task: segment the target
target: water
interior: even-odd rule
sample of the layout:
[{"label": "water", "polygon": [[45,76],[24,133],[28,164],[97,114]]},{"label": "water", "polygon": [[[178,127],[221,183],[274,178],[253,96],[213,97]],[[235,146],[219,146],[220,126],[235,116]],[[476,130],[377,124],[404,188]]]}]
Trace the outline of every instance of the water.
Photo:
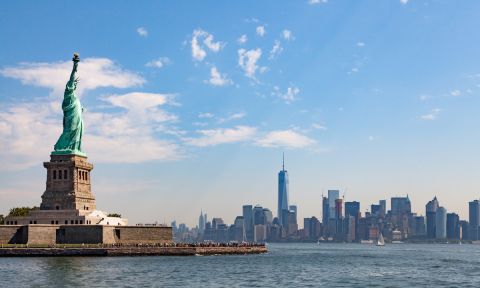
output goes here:
[{"label": "water", "polygon": [[242,256],[153,257],[129,257],[107,258],[95,257],[63,258],[0,258],[0,287],[62,287],[66,286],[85,287],[276,287],[434,287],[480,287],[480,245],[438,245],[402,244],[379,247],[371,245],[349,244],[269,244],[269,254]]}]

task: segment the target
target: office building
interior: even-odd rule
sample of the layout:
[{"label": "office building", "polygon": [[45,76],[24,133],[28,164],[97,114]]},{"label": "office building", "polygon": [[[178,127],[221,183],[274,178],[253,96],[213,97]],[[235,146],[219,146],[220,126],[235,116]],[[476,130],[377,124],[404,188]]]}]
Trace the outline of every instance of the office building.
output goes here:
[{"label": "office building", "polygon": [[329,220],[331,219],[335,219],[336,217],[335,209],[336,211],[335,201],[340,198],[339,195],[339,190],[328,190],[328,203],[329,209],[328,216]]},{"label": "office building", "polygon": [[448,213],[447,216],[447,239],[460,239],[460,224],[459,215],[455,213]]},{"label": "office building", "polygon": [[282,210],[287,210],[289,209],[288,200],[288,196],[289,192],[288,191],[289,183],[288,174],[286,170],[285,169],[285,165],[284,158],[283,156],[282,169],[278,174],[278,205],[277,216],[282,224],[284,220],[283,218],[282,220]]},{"label": "office building", "polygon": [[446,213],[446,209],[443,207],[438,207],[437,211],[436,212],[435,222],[436,224],[435,229],[435,233],[436,239],[446,239],[447,235],[446,232],[447,224]]},{"label": "office building", "polygon": [[426,214],[427,238],[433,239],[436,235],[435,229],[436,223],[435,225],[436,216],[436,212],[439,206],[439,203],[436,196],[434,199],[433,199],[426,204]]},{"label": "office building", "polygon": [[480,202],[479,200],[475,200],[470,202],[469,203],[469,227],[468,231],[469,239],[472,240],[479,240],[479,235],[480,215]]},{"label": "office building", "polygon": [[254,236],[253,225],[253,209],[252,205],[244,205],[242,208],[243,214],[244,224],[247,241],[253,241]]}]

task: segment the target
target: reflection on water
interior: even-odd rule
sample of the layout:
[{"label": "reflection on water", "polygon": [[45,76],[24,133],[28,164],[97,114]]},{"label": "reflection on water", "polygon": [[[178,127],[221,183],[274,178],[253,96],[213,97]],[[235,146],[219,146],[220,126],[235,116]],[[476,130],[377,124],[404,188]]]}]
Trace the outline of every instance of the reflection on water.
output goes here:
[{"label": "reflection on water", "polygon": [[260,287],[270,286],[337,287],[363,287],[367,286],[392,287],[430,286],[435,287],[479,287],[480,279],[480,245],[416,245],[404,244],[379,247],[372,245],[348,244],[269,244],[269,254],[241,256],[166,257],[122,257],[114,258],[92,257],[26,258],[0,258],[0,287],[60,287],[65,286],[88,287],[110,287],[114,286],[129,287],[214,287],[237,286]]}]

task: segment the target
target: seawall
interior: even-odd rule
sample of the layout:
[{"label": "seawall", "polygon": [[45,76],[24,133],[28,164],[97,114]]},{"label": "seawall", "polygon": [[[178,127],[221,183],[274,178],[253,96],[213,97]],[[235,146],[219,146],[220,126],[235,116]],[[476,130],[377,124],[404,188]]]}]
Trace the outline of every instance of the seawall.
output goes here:
[{"label": "seawall", "polygon": [[234,255],[259,254],[268,252],[267,246],[258,246],[216,247],[147,247],[128,246],[126,247],[109,247],[87,248],[64,248],[60,247],[50,248],[20,248],[16,247],[6,248],[0,248],[0,257],[52,257],[75,256],[183,256],[206,255]]}]

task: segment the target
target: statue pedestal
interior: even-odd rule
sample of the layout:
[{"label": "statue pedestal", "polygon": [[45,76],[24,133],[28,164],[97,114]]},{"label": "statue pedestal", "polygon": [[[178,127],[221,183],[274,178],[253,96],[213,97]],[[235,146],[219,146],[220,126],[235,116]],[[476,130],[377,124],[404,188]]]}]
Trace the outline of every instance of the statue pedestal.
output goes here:
[{"label": "statue pedestal", "polygon": [[93,168],[92,164],[88,162],[86,157],[74,154],[64,155],[56,155],[52,154],[50,162],[44,162],[44,166],[47,170],[46,190],[42,196],[42,202],[40,206],[40,210],[83,210],[92,211],[96,209],[95,198],[91,191],[91,180],[90,173]]}]

